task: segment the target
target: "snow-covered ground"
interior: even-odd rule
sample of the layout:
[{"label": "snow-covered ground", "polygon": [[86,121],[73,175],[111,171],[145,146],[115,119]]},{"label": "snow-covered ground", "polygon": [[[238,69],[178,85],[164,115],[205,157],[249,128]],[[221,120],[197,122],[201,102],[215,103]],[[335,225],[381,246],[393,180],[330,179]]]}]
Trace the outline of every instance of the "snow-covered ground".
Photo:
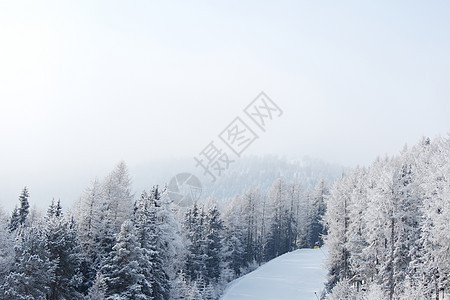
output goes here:
[{"label": "snow-covered ground", "polygon": [[269,299],[316,299],[315,291],[319,297],[323,289],[327,271],[324,267],[324,260],[327,254],[327,248],[319,249],[301,249],[285,254],[270,261],[249,274],[235,280],[229,284],[221,298],[222,300]]}]

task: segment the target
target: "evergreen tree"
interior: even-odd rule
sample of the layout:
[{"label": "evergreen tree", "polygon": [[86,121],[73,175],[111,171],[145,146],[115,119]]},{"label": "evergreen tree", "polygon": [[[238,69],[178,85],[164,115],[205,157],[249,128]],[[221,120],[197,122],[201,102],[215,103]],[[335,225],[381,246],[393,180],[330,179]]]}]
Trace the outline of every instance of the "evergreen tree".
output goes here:
[{"label": "evergreen tree", "polygon": [[[450,260],[449,252],[450,236],[448,229],[450,204],[448,177],[450,173],[450,144],[448,139],[438,139],[434,141],[425,138],[410,150],[406,146],[399,157],[379,159],[367,169],[357,169],[335,182],[328,199],[325,219],[328,230],[326,241],[329,251],[328,263],[329,269],[328,289],[333,291],[329,298],[338,297],[353,297],[369,299],[445,299],[449,288]],[[339,296],[342,291],[347,296]]]},{"label": "evergreen tree", "polygon": [[269,198],[271,208],[270,219],[266,244],[264,248],[265,254],[265,259],[269,260],[274,258],[289,251],[284,242],[285,241],[287,224],[286,215],[287,212],[286,207],[285,186],[284,182],[280,178],[273,183]]},{"label": "evergreen tree", "polygon": [[29,196],[29,193],[26,187],[25,186],[20,196],[19,197],[19,201],[20,205],[18,210],[19,220],[19,224],[21,225],[25,224],[25,222],[29,213],[29,204],[28,200]]},{"label": "evergreen tree", "polygon": [[0,206],[0,268],[0,286],[4,285],[4,280],[11,270],[13,265],[15,256],[14,249],[14,239],[17,233],[9,231],[9,221]]},{"label": "evergreen tree", "polygon": [[151,284],[151,288],[149,292],[154,299],[168,299],[170,294],[170,285],[169,278],[164,269],[163,262],[160,250],[158,247],[161,235],[160,228],[158,225],[157,212],[161,207],[158,202],[160,196],[156,186],[148,197],[144,191],[142,194],[135,207],[133,220],[135,224],[137,239],[142,248],[143,255],[143,259],[151,263],[151,268],[143,268],[146,272],[144,274],[147,280]]},{"label": "evergreen tree", "polygon": [[313,248],[316,243],[323,244],[322,235],[324,232],[324,228],[322,222],[323,215],[325,214],[326,209],[325,202],[325,198],[328,194],[328,190],[326,186],[325,182],[322,178],[317,184],[311,196],[311,202],[309,212],[309,222],[308,227],[310,228],[308,238],[308,247]]},{"label": "evergreen tree", "polygon": [[198,207],[197,203],[194,203],[192,208],[188,209],[185,220],[184,225],[186,236],[188,243],[187,247],[188,253],[186,259],[185,269],[185,273],[190,280],[194,280],[198,278],[203,276],[205,272],[203,245],[202,240],[204,236],[203,233],[203,227],[204,215],[202,211]]},{"label": "evergreen tree", "polygon": [[325,241],[329,248],[329,252],[327,261],[329,272],[328,277],[328,281],[326,285],[328,292],[341,280],[349,278],[349,254],[347,242],[347,235],[349,223],[349,213],[348,209],[349,205],[349,193],[350,186],[348,177],[343,176],[334,183],[330,191],[330,197],[328,198],[327,209],[324,218],[328,231]]},{"label": "evergreen tree", "polygon": [[9,222],[9,226],[8,227],[11,232],[16,230],[19,227],[20,223],[20,219],[18,210],[17,206],[16,206],[13,211]]},{"label": "evergreen tree", "polygon": [[230,268],[236,277],[241,275],[241,268],[245,267],[244,247],[243,226],[242,217],[238,210],[238,205],[239,197],[235,197],[233,201],[231,201],[224,214],[224,219],[226,224],[224,232],[223,249],[222,257],[225,264],[223,269]]},{"label": "evergreen tree", "polygon": [[52,279],[49,284],[50,290],[47,298],[52,300],[67,299],[81,299],[80,286],[83,278],[79,272],[81,257],[81,248],[78,242],[75,223],[64,219],[59,199],[56,205],[53,200],[47,212],[46,221],[46,226],[44,231],[45,241],[45,246],[49,254],[50,261],[56,265],[52,273]]},{"label": "evergreen tree", "polygon": [[14,261],[9,273],[5,276],[3,285],[0,288],[3,293],[2,299],[9,299],[13,300],[24,299],[45,299],[48,295],[50,290],[48,284],[54,279],[55,262],[49,260],[50,254],[45,245],[45,238],[40,229],[33,227],[28,228],[20,228],[17,236],[16,243],[14,247]]},{"label": "evergreen tree", "polygon": [[182,270],[177,274],[176,278],[173,283],[173,287],[171,291],[170,299],[178,300],[183,299],[188,299],[189,295],[189,292],[190,288],[186,278]]},{"label": "evergreen tree", "polygon": [[102,209],[105,215],[103,217],[104,225],[107,230],[106,235],[115,234],[121,230],[121,224],[126,220],[130,218],[131,214],[132,200],[133,196],[130,190],[131,180],[128,174],[128,168],[124,162],[120,162],[114,169],[105,179],[102,185],[103,191],[103,198]]},{"label": "evergreen tree", "polygon": [[29,196],[29,192],[25,186],[20,196],[19,197],[19,208],[16,206],[11,215],[9,227],[10,231],[13,231],[17,229],[20,225],[24,225],[27,219],[27,217],[29,213],[29,204],[28,200]]},{"label": "evergreen tree", "polygon": [[101,272],[97,272],[95,279],[95,280],[92,286],[89,290],[89,292],[86,298],[86,300],[105,300],[106,298],[106,294],[107,286],[103,275]]},{"label": "evergreen tree", "polygon": [[156,215],[158,230],[159,232],[156,246],[163,262],[163,267],[170,280],[172,281],[177,277],[177,273],[182,270],[185,262],[186,252],[186,248],[184,243],[181,223],[178,220],[175,215],[175,211],[177,208],[173,206],[168,195],[166,187],[156,200],[157,204]]},{"label": "evergreen tree", "polygon": [[259,217],[259,210],[260,196],[258,191],[250,189],[241,197],[240,212],[242,216],[243,225],[244,249],[245,263],[251,263],[259,259],[259,251],[262,245],[259,245],[258,227],[260,218]]},{"label": "evergreen tree", "polygon": [[[98,224],[95,230],[94,240],[96,245],[97,260],[103,260],[111,252],[115,242],[114,238],[119,232],[124,221],[130,219],[132,212],[132,205],[131,182],[126,164],[121,161],[114,169],[104,180],[101,184],[101,191],[93,191],[100,199],[98,206],[98,214],[90,217],[98,219]],[[98,205],[95,202],[94,207]]]},{"label": "evergreen tree", "polygon": [[206,248],[205,255],[205,279],[207,283],[213,282],[217,282],[221,272],[220,268],[222,267],[221,263],[222,257],[222,243],[224,226],[219,214],[217,207],[213,207],[208,210],[206,217],[205,228],[206,232],[205,237]]},{"label": "evergreen tree", "polygon": [[131,221],[125,221],[122,226],[117,238],[117,242],[105,262],[101,270],[107,285],[107,299],[152,299],[152,291],[151,284],[145,276],[151,272],[151,263],[144,256],[144,254],[135,232],[135,227]]}]

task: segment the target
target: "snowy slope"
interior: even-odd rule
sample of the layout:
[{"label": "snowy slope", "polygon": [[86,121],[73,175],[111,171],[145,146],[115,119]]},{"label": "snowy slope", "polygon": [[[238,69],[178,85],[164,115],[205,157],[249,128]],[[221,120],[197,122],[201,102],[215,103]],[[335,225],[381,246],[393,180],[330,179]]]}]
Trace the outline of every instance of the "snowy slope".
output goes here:
[{"label": "snowy slope", "polygon": [[314,293],[315,291],[319,297],[323,288],[326,277],[326,271],[323,265],[327,252],[325,248],[319,249],[301,249],[285,254],[270,261],[249,274],[235,280],[229,284],[221,298],[222,300],[269,299],[317,299]]}]

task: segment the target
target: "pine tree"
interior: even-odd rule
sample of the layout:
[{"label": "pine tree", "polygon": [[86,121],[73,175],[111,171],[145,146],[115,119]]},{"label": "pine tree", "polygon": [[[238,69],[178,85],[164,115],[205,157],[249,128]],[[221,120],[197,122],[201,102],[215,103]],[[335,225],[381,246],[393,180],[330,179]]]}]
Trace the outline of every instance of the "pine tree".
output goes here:
[{"label": "pine tree", "polygon": [[280,178],[273,183],[270,195],[270,203],[271,207],[270,220],[266,242],[264,249],[265,253],[265,259],[269,260],[287,252],[288,250],[284,242],[285,237],[286,233],[285,229],[287,228],[286,223],[286,212],[285,199],[286,201],[285,192],[285,186],[284,182]]},{"label": "pine tree", "polygon": [[165,188],[159,195],[157,202],[156,218],[159,232],[156,246],[163,262],[163,268],[171,281],[177,277],[177,273],[182,270],[185,262],[186,252],[186,248],[184,243],[181,223],[178,220],[175,215],[176,207],[173,206],[167,193],[167,189]]},{"label": "pine tree", "polygon": [[[105,259],[111,251],[115,243],[115,237],[119,232],[124,221],[130,219],[132,212],[132,205],[131,182],[126,164],[121,161],[103,181],[99,188],[95,182],[91,189],[92,197],[96,197],[93,204],[92,199],[88,200],[88,206],[92,205],[94,215],[89,216],[87,221],[92,218],[92,225],[95,225],[93,234],[95,245],[95,266],[99,265],[100,261]],[[87,225],[83,224],[84,233]],[[96,198],[99,199],[98,204]]]},{"label": "pine tree", "polygon": [[130,190],[131,180],[128,174],[128,168],[124,162],[120,162],[114,169],[105,179],[102,185],[103,191],[103,198],[102,209],[105,215],[103,218],[104,225],[108,230],[105,235],[116,234],[121,230],[121,224],[126,220],[130,218],[131,214],[132,200],[133,196]]},{"label": "pine tree", "polygon": [[95,280],[92,286],[89,290],[86,300],[105,300],[106,298],[106,293],[107,287],[104,276],[101,272],[97,272],[95,279]]},{"label": "pine tree", "polygon": [[450,134],[447,138],[437,139],[432,142],[428,138],[424,138],[412,149],[413,155],[417,162],[417,171],[419,179],[419,192],[423,201],[423,217],[421,221],[421,234],[416,253],[411,264],[414,271],[411,277],[408,288],[411,293],[418,290],[423,292],[427,297],[437,299],[445,298],[445,293],[449,294],[450,288],[450,255],[450,235],[448,230],[450,205],[450,190],[449,186],[450,178]]},{"label": "pine tree", "polygon": [[55,268],[52,273],[52,279],[49,284],[50,290],[47,298],[52,300],[67,299],[81,299],[80,287],[82,279],[80,272],[81,248],[78,242],[75,223],[64,219],[59,199],[56,205],[53,200],[47,212],[46,221],[46,225],[44,233],[45,239],[45,246],[49,254],[50,261],[55,264]]},{"label": "pine tree", "polygon": [[213,282],[217,282],[221,272],[221,266],[222,243],[224,226],[219,213],[217,207],[213,207],[208,210],[206,217],[205,228],[206,231],[205,238],[206,249],[205,254],[205,278],[207,283]]},{"label": "pine tree", "polygon": [[331,190],[331,194],[327,201],[327,209],[325,219],[328,230],[326,242],[329,248],[329,273],[328,288],[334,290],[329,298],[338,297],[339,291],[347,293],[346,297],[360,297],[366,299],[445,299],[449,288],[450,260],[450,235],[448,230],[450,203],[448,179],[450,172],[450,144],[448,139],[438,139],[432,142],[425,138],[410,150],[406,146],[399,157],[379,159],[366,170],[358,168],[335,182]]},{"label": "pine tree", "polygon": [[357,167],[353,173],[349,175],[352,179],[354,188],[351,193],[350,196],[348,208],[349,216],[348,230],[346,236],[348,241],[347,246],[348,251],[352,254],[349,259],[349,269],[352,270],[353,276],[352,280],[358,289],[362,286],[363,282],[367,282],[369,278],[373,278],[374,274],[373,269],[373,263],[366,255],[365,251],[369,245],[367,241],[367,226],[365,218],[368,204],[368,195],[373,193],[374,183],[372,183],[366,169]]},{"label": "pine tree", "polygon": [[14,240],[17,233],[9,231],[9,222],[1,207],[0,208],[0,267],[0,286],[4,285],[4,280],[11,270],[12,266],[14,262]]},{"label": "pine tree", "polygon": [[204,236],[203,234],[204,216],[203,211],[199,209],[197,203],[194,203],[192,208],[188,209],[185,220],[184,224],[184,228],[186,233],[186,237],[188,241],[187,249],[188,253],[186,259],[185,269],[185,273],[190,280],[194,280],[199,277],[202,277],[205,273],[204,256],[202,240]]},{"label": "pine tree", "polygon": [[17,206],[16,206],[13,211],[9,222],[9,226],[8,227],[11,232],[16,230],[19,227],[20,223],[20,219],[18,210]]},{"label": "pine tree", "polygon": [[243,226],[242,217],[240,213],[238,203],[240,197],[235,197],[233,201],[229,205],[224,213],[225,228],[224,232],[223,249],[222,257],[225,264],[223,269],[230,268],[234,273],[233,277],[237,277],[241,275],[241,268],[245,267],[244,247]]},{"label": "pine tree", "polygon": [[348,177],[343,176],[334,183],[330,191],[330,195],[327,201],[327,210],[325,214],[324,219],[328,232],[325,238],[325,243],[329,248],[329,254],[327,259],[327,263],[329,271],[328,277],[328,281],[326,285],[328,292],[341,280],[349,278],[349,256],[350,256],[347,243],[347,235],[349,223],[349,195],[351,187]]},{"label": "pine tree", "polygon": [[151,273],[151,263],[143,257],[143,252],[135,232],[135,227],[131,221],[125,221],[122,225],[121,229],[117,237],[117,242],[105,262],[101,270],[107,285],[107,299],[152,299],[152,294],[151,283],[146,279],[146,274]]},{"label": "pine tree", "polygon": [[29,213],[29,204],[28,200],[29,196],[29,192],[25,186],[20,196],[19,197],[19,208],[16,206],[12,213],[9,226],[10,231],[12,231],[16,230],[19,226],[24,225],[27,219],[27,217]]},{"label": "pine tree", "polygon": [[260,196],[258,191],[250,189],[241,197],[240,212],[242,215],[244,228],[243,226],[244,247],[245,263],[251,263],[255,261],[259,258],[258,252],[262,245],[258,245],[259,240],[258,232],[259,210]]},{"label": "pine tree", "polygon": [[14,248],[14,261],[10,271],[6,276],[3,284],[0,288],[3,292],[2,299],[8,300],[35,299],[45,299],[49,291],[48,283],[52,281],[55,268],[55,263],[49,260],[50,254],[45,245],[45,240],[44,235],[40,229],[35,227],[25,228],[24,227],[19,230]]},{"label": "pine tree", "polygon": [[106,255],[107,244],[112,248],[114,236],[101,236],[104,232],[101,227],[102,226],[101,217],[103,212],[101,210],[101,204],[103,200],[103,195],[101,186],[98,180],[94,180],[88,188],[84,192],[75,208],[75,212],[73,216],[77,225],[77,232],[79,241],[83,254],[80,267],[80,270],[83,275],[83,282],[81,288],[82,293],[86,293],[94,283],[97,271],[100,266],[102,261]]},{"label": "pine tree", "polygon": [[184,271],[180,271],[173,282],[173,285],[170,296],[170,299],[178,300],[183,299],[188,299],[189,295],[189,292],[190,288],[184,273],[182,272]]},{"label": "pine tree", "polygon": [[322,178],[317,184],[311,196],[311,202],[309,210],[309,220],[310,224],[308,224],[310,235],[309,233],[308,240],[308,247],[313,248],[316,243],[323,244],[322,235],[324,232],[324,228],[322,222],[323,215],[325,214],[326,209],[325,202],[325,198],[328,194],[328,190],[324,180]]},{"label": "pine tree", "polygon": [[21,225],[25,224],[25,222],[29,213],[29,204],[28,200],[29,196],[29,193],[26,187],[25,186],[19,198],[20,205],[18,210],[19,220],[19,224]]},{"label": "pine tree", "polygon": [[148,197],[144,191],[142,194],[135,207],[133,220],[136,228],[137,239],[142,248],[143,254],[143,259],[149,261],[151,265],[151,268],[143,268],[148,272],[144,274],[151,285],[151,296],[155,299],[168,299],[170,294],[170,285],[169,278],[164,269],[161,251],[158,247],[161,243],[158,242],[161,236],[160,228],[158,225],[157,211],[162,208],[159,202],[160,200],[160,196],[156,186]]}]

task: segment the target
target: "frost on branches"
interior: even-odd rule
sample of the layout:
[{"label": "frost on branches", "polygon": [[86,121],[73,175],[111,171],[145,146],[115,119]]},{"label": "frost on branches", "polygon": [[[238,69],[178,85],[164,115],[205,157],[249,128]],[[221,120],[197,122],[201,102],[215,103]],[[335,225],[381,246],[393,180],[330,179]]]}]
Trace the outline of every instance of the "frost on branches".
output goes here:
[{"label": "frost on branches", "polygon": [[[330,294],[329,299],[338,299],[341,295],[364,296],[370,299],[443,299],[450,294],[450,232],[447,227],[450,222],[450,143],[448,138],[439,138],[433,141],[425,138],[410,149],[405,148],[399,156],[392,158],[380,158],[367,168],[358,168],[336,181],[331,188],[324,220],[328,233],[325,237],[325,241],[329,248],[329,256],[328,260],[329,276],[327,287]],[[351,300],[350,296],[341,296]]]}]

